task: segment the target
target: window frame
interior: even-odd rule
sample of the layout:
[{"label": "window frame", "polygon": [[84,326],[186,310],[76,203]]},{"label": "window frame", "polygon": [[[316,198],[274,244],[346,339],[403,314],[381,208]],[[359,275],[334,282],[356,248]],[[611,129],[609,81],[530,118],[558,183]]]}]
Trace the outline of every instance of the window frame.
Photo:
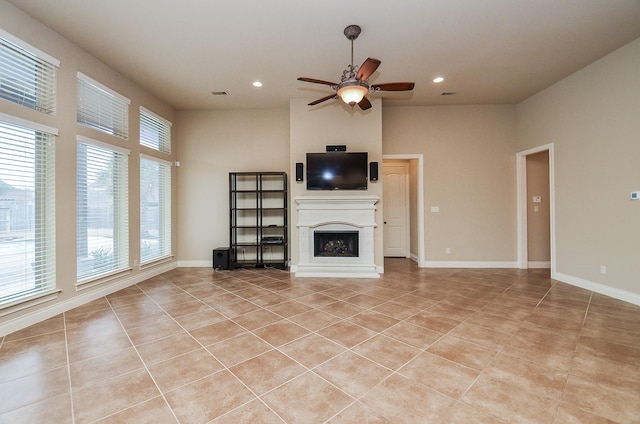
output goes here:
[{"label": "window frame", "polygon": [[[172,146],[172,139],[171,135],[172,127],[172,122],[156,114],[143,106],[140,106],[140,145],[168,155],[171,154]],[[157,140],[156,137],[152,137],[145,135],[145,126],[150,130],[156,130]]]},{"label": "window frame", "polygon": [[[32,268],[33,275],[33,287],[3,296],[0,302],[0,317],[55,298],[61,290],[57,288],[56,269],[56,246],[55,181],[56,142],[58,129],[12,116],[0,113],[0,122],[5,126],[16,128],[5,133],[14,132],[19,136],[22,131],[24,136],[29,132],[33,132],[33,181],[34,210],[33,219],[33,262],[24,266]],[[29,151],[29,143],[25,142],[22,146],[25,152]],[[20,157],[24,159],[29,163],[29,155]],[[12,157],[7,153],[6,159],[10,161]],[[16,145],[20,149],[18,141]],[[28,281],[24,284],[32,284]],[[21,171],[26,167],[22,166]]]},{"label": "window frame", "polygon": [[111,135],[120,139],[129,140],[129,109],[131,100],[99,82],[78,71],[76,80],[77,96],[76,95],[77,103],[76,120],[78,124]]},{"label": "window frame", "polygon": [[[0,55],[13,56],[14,60],[6,61],[0,61],[0,98],[49,115],[56,115],[57,71],[60,65],[59,60],[5,31],[0,28]],[[7,88],[3,89],[3,81],[5,79]],[[26,84],[33,77],[33,84]],[[20,97],[24,101],[17,101]]]},{"label": "window frame", "polygon": [[[140,267],[142,268],[151,264],[171,258],[173,256],[172,235],[172,163],[168,161],[144,154],[140,154],[140,260]],[[144,251],[146,248],[144,237],[145,227],[145,214],[143,210],[145,202],[143,198],[145,192],[142,187],[145,182],[144,169],[143,161],[149,161],[163,168],[164,170],[161,176],[165,177],[163,181],[158,181],[158,189],[163,188],[158,194],[159,198],[158,213],[158,240],[160,247],[157,254],[144,258]]]},{"label": "window frame", "polygon": [[[77,136],[76,181],[76,207],[77,225],[76,242],[77,274],[76,283],[77,287],[115,275],[131,271],[130,262],[129,219],[130,214],[129,201],[129,166],[130,150],[82,136]],[[84,157],[87,161],[89,149],[96,149],[101,156],[111,154],[114,161],[111,173],[110,188],[114,191],[109,199],[114,207],[110,217],[112,221],[113,255],[113,267],[96,267],[94,262],[99,261],[105,262],[109,261],[109,253],[98,249],[94,251],[89,250],[89,243],[91,239],[88,233],[89,229],[87,222],[91,219],[91,214],[88,210],[89,206],[89,190],[87,181],[89,177],[86,173],[81,175],[81,171],[87,169],[90,165],[88,161],[84,167],[80,163],[82,156],[83,145],[84,149]],[[88,267],[90,264],[94,272],[81,273],[81,269]],[[87,231],[86,239],[83,244],[81,231]],[[87,208],[84,213],[79,213],[83,208]],[[101,165],[94,161],[93,165]],[[94,236],[94,245],[97,241]]]}]

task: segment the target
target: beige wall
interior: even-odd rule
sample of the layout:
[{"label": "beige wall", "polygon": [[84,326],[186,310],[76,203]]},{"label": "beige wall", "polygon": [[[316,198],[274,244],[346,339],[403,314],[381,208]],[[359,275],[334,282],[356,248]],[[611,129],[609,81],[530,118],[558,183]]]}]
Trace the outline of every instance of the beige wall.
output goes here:
[{"label": "beige wall", "polygon": [[[339,101],[328,102],[313,109],[306,105],[311,99],[290,99],[290,110],[291,139],[290,148],[290,175],[295,175],[295,162],[306,162],[306,152],[322,152],[326,150],[325,146],[330,144],[347,145],[347,151],[356,152],[368,152],[368,160],[382,163],[382,152],[381,103],[379,99],[371,99],[373,107],[365,112],[351,109]],[[309,191],[306,190],[306,182],[300,183],[292,182],[290,191],[292,195],[291,210],[291,248],[293,265],[298,264],[298,240],[297,221],[295,197],[301,195],[342,195],[346,193]],[[382,228],[380,224],[375,230],[375,262],[377,266],[383,266],[382,238]],[[348,192],[351,193],[373,195],[382,197],[382,189],[381,182],[369,182],[367,192]],[[382,221],[382,198],[376,205],[376,221],[379,225]]]},{"label": "beige wall", "polygon": [[[120,74],[23,13],[5,1],[0,0],[0,28],[61,61],[57,77],[57,110],[55,116],[49,116],[0,99],[0,112],[20,118],[44,124],[59,129],[59,136],[55,139],[56,151],[56,266],[57,286],[61,291],[56,300],[0,318],[0,325],[5,324],[5,328],[11,328],[11,321],[28,314],[37,315],[36,319],[42,319],[65,310],[126,285],[132,284],[154,272],[152,267],[143,272],[134,267],[127,276],[77,291],[75,286],[76,278],[76,138],[78,134],[104,142],[117,145],[132,151],[129,159],[130,265],[139,257],[139,153],[158,156],[170,161],[175,157],[161,155],[139,145],[139,109],[141,105],[170,121],[175,118],[173,109]],[[78,70],[132,100],[129,110],[129,140],[116,139],[100,132],[76,124],[76,77]],[[176,254],[176,240],[174,231],[173,249]],[[174,214],[173,229],[177,228],[177,220]],[[173,195],[175,211],[175,185]]]},{"label": "beige wall", "polygon": [[[556,191],[556,270],[562,276],[582,285],[592,283],[640,294],[640,278],[638,272],[640,257],[640,201],[630,201],[630,192],[640,188],[640,38],[636,40],[523,102],[517,106],[517,152],[549,143],[554,143]],[[600,273],[601,264],[607,267],[606,276]]]},{"label": "beige wall", "polygon": [[[550,217],[549,162],[549,151],[544,151],[526,156],[527,186],[527,249],[529,262],[550,262]],[[533,196],[539,196],[541,201],[538,204],[533,202]]]},{"label": "beige wall", "polygon": [[[513,146],[515,135],[515,105],[487,106],[392,107],[383,109],[383,154],[424,154],[425,260],[430,261],[474,262],[478,261],[508,265],[516,260],[516,221],[515,158]],[[440,213],[430,212],[432,206],[439,206]],[[447,247],[451,248],[451,255],[445,253]]]},{"label": "beige wall", "polygon": [[179,222],[178,243],[180,266],[212,266],[212,249],[219,247],[228,247],[229,241],[229,172],[248,171],[286,171],[290,177],[289,185],[296,184],[291,182],[289,151],[289,114],[287,109],[267,110],[248,110],[180,111],[177,115],[178,158],[181,165],[178,169],[178,208]]}]

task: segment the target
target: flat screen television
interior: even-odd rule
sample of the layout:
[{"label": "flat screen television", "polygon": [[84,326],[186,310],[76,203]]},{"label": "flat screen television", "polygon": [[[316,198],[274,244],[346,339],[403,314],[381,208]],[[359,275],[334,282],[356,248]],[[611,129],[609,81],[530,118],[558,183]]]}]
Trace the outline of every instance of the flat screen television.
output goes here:
[{"label": "flat screen television", "polygon": [[306,158],[306,168],[307,190],[367,190],[367,169],[368,159],[367,152],[328,152],[326,153],[307,153]]}]

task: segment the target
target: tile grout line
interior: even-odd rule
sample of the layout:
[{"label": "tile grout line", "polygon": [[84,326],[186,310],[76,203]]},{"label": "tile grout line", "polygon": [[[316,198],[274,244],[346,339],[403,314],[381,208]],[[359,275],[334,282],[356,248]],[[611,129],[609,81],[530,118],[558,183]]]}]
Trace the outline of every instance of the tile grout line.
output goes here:
[{"label": "tile grout line", "polygon": [[63,325],[65,337],[65,348],[67,367],[69,390],[71,414],[71,419],[72,424],[76,424],[75,423],[74,398],[73,393],[71,373],[71,366],[69,352],[69,343],[68,338],[67,325],[66,312],[63,312],[62,315],[63,321]]},{"label": "tile grout line", "polygon": [[576,345],[572,357],[572,362],[571,366],[567,372],[567,377],[565,380],[560,401],[559,406],[554,417],[554,422],[558,422],[557,421],[560,411],[560,406],[564,401],[566,395],[566,391],[569,381],[569,379],[572,374],[573,367],[573,363],[575,359],[575,354],[577,353],[578,347],[580,343],[581,336],[584,330],[584,326],[593,297],[593,293],[591,290],[590,294],[589,299],[582,322],[580,330],[578,334]]},{"label": "tile grout line", "polygon": [[[178,423],[180,422],[177,417],[175,413],[168,402],[163,392],[160,388],[156,380],[151,373],[147,365],[140,354],[135,344],[131,339],[128,333],[116,311],[108,298],[105,295],[105,298],[109,305],[112,311],[130,343],[135,352],[142,364],[149,377],[153,382],[164,401],[171,413]],[[142,404],[152,399],[151,398],[130,406],[122,410],[114,412],[106,417],[111,416],[126,410]],[[136,285],[140,291],[141,289],[136,284]],[[107,418],[105,417],[101,417],[100,419]]]},{"label": "tile grout line", "polygon": [[[223,369],[233,376],[236,380],[246,388],[255,397],[250,400],[239,405],[235,408],[213,419],[216,419],[240,408],[257,399],[266,407],[270,410],[284,422],[286,422],[277,413],[268,405],[249,387],[237,376],[230,370],[228,366],[219,360],[209,351],[205,345],[204,345],[197,339],[186,329],[171,315],[159,304],[154,299],[150,297],[148,293],[141,289],[145,295],[149,297],[159,307],[184,331],[213,358],[222,365]],[[144,361],[136,349],[141,361],[145,364],[145,367],[150,376],[153,380],[167,405],[178,422],[180,422],[175,413],[171,407],[166,399],[165,394],[160,388],[159,386],[148,369]],[[168,391],[170,392],[202,380],[219,372],[222,372],[220,370],[199,378],[195,380],[176,387]],[[250,332],[255,336],[258,337],[249,330],[234,321],[229,317],[209,305],[205,304],[206,305],[213,310],[219,313],[227,319],[245,330],[245,331]],[[203,303],[200,299],[194,296],[187,292],[183,289],[172,282],[168,282],[175,286],[184,292],[195,298]],[[221,341],[219,342],[223,342],[235,337],[235,336]],[[265,341],[267,344],[271,344],[269,342]],[[223,289],[230,293],[227,289]],[[184,355],[183,353],[177,357]],[[259,354],[254,357],[260,356]],[[242,299],[239,295],[238,297]]]}]

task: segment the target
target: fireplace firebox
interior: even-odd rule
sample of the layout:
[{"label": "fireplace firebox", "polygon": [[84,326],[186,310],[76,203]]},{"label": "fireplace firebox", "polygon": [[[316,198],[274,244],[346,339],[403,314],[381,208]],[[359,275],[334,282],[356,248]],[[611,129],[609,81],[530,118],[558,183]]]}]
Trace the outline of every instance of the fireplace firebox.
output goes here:
[{"label": "fireplace firebox", "polygon": [[359,231],[314,231],[314,257],[359,257],[359,248],[358,244],[359,238]]}]

